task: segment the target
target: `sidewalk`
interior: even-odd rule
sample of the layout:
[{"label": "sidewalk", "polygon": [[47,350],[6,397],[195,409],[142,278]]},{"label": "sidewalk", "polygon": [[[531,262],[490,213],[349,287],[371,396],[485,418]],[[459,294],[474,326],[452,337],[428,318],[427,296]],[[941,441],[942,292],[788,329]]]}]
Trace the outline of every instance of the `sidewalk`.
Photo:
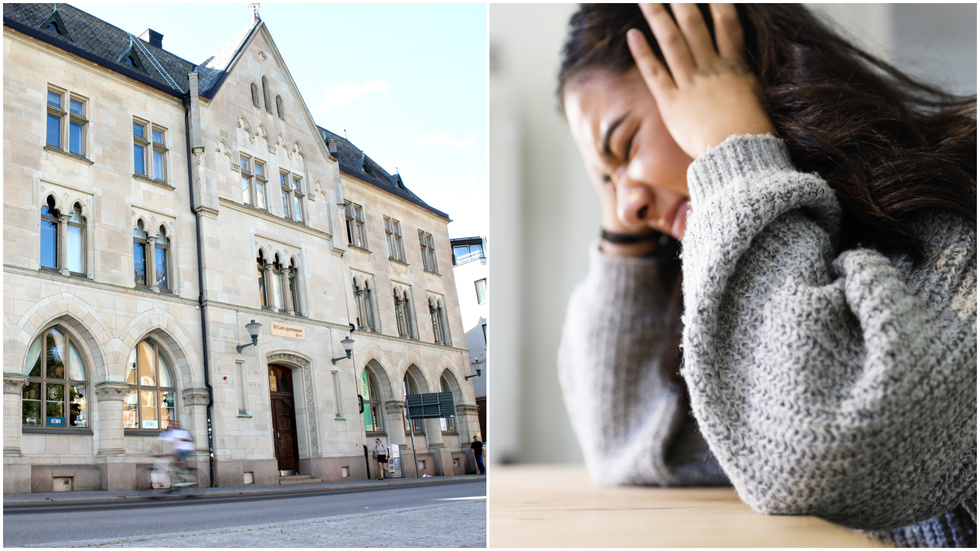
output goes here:
[{"label": "sidewalk", "polygon": [[50,504],[78,504],[157,499],[171,497],[219,497],[317,491],[341,491],[403,487],[427,484],[454,483],[485,480],[487,475],[459,475],[416,478],[399,478],[380,480],[349,480],[303,484],[275,485],[252,485],[232,487],[198,488],[184,488],[173,494],[164,494],[156,490],[84,491],[19,494],[4,494],[3,499],[4,508]]}]

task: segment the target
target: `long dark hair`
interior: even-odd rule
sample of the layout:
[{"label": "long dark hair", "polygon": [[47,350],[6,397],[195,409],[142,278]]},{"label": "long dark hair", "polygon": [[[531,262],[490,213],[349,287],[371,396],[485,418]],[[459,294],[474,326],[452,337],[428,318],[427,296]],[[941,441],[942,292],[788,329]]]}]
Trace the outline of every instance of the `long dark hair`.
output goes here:
[{"label": "long dark hair", "polygon": [[[819,173],[836,192],[844,211],[841,246],[869,246],[887,253],[906,253],[919,261],[925,247],[909,226],[918,214],[932,210],[952,211],[975,223],[977,219],[976,164],[976,96],[958,97],[914,79],[881,60],[857,48],[831,30],[802,5],[746,4],[737,7],[745,38],[747,63],[761,83],[763,101],[778,133],[789,148],[795,166],[802,171]],[[625,39],[628,28],[643,30],[657,57],[663,57],[638,6],[623,4],[582,4],[570,20],[559,73],[558,96],[562,113],[564,89],[573,78],[596,68],[622,74],[635,66]],[[699,7],[713,36],[713,24],[706,4]]]}]

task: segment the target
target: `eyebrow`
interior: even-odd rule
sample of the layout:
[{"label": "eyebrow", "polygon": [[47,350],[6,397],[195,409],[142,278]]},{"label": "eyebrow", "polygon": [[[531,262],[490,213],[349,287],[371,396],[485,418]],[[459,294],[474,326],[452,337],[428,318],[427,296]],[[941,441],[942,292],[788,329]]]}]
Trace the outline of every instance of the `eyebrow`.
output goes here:
[{"label": "eyebrow", "polygon": [[604,159],[608,161],[615,157],[610,148],[610,143],[611,137],[619,125],[624,122],[630,113],[628,112],[623,115],[611,123],[602,136],[601,145],[601,154]]}]

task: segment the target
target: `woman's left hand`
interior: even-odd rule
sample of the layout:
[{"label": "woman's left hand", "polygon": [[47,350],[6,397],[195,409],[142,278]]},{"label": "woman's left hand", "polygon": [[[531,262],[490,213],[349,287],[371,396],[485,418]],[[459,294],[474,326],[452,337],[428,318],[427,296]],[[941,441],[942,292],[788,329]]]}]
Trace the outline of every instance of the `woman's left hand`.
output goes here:
[{"label": "woman's left hand", "polygon": [[744,45],[741,27],[734,5],[711,4],[717,51],[698,7],[692,4],[671,4],[676,22],[662,4],[640,4],[641,8],[663,53],[667,67],[655,57],[641,31],[632,28],[627,35],[629,47],[639,70],[656,101],[663,121],[675,142],[692,158],[696,158],[732,135],[759,134],[776,134],[772,122],[762,103],[760,85],[744,61]]}]

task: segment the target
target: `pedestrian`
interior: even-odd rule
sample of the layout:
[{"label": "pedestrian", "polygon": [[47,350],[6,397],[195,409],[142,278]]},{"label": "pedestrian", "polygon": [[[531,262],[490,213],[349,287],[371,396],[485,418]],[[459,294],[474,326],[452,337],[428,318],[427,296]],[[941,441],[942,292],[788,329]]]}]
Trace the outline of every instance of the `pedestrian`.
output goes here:
[{"label": "pedestrian", "polygon": [[388,447],[382,443],[380,439],[376,437],[375,444],[374,454],[378,463],[379,469],[379,480],[383,480],[386,473],[391,473],[388,469],[388,458],[390,454]]},{"label": "pedestrian", "polygon": [[484,447],[484,443],[479,440],[477,436],[473,436],[473,441],[470,446],[473,451],[476,464],[478,468],[479,474],[485,474],[485,469],[483,453]]},{"label": "pedestrian", "polygon": [[602,236],[590,251],[590,272],[570,298],[559,355],[560,378],[568,409],[592,476],[607,483],[658,485],[733,485],[742,500],[761,513],[815,515],[902,546],[976,546],[977,494],[976,97],[960,98],[923,84],[852,45],[799,5],[601,5],[582,5],[570,19],[559,75],[559,102],[602,203]]}]

